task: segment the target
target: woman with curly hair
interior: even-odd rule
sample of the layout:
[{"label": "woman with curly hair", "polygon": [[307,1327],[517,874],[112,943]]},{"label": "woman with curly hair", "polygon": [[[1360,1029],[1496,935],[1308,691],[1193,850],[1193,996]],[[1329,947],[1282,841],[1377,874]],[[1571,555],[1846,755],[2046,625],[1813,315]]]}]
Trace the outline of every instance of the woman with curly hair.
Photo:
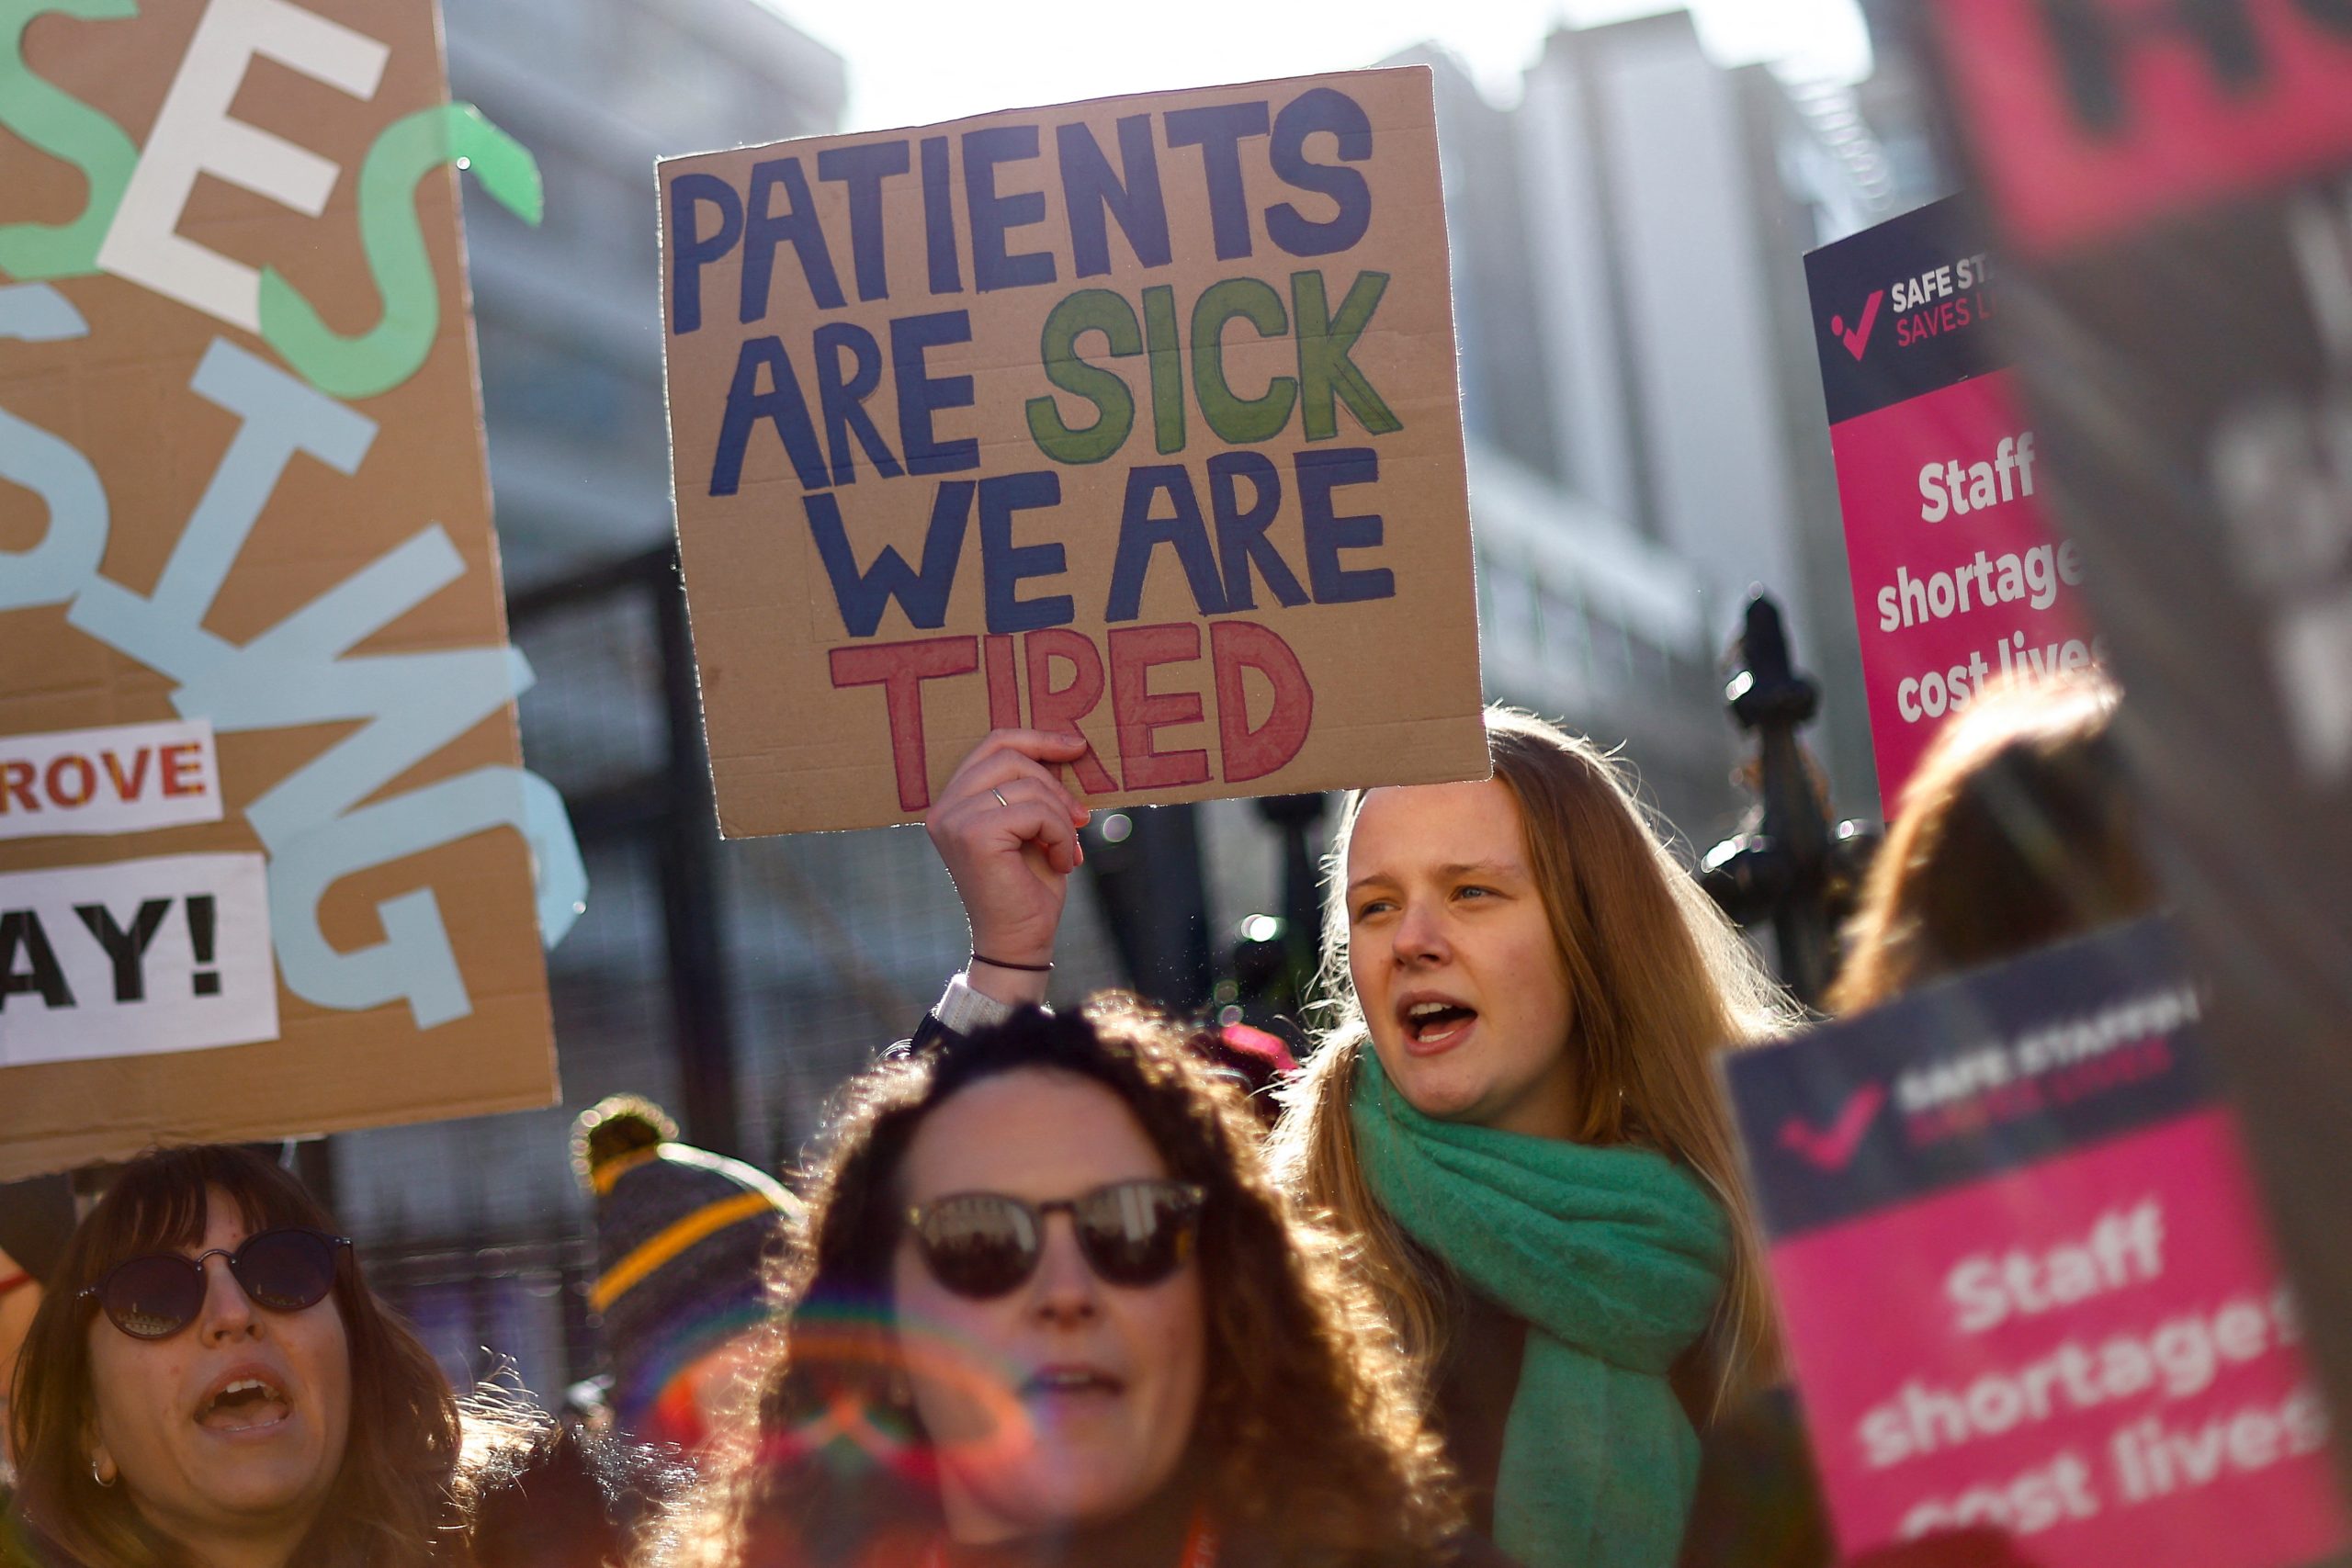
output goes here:
[{"label": "woman with curly hair", "polygon": [[1076,1016],[1022,1010],[1002,1024],[886,1061],[850,1085],[810,1190],[806,1242],[789,1252],[754,1418],[673,1522],[666,1561],[703,1568],[949,1568],[1117,1564],[1124,1568],[1403,1568],[1444,1559],[1453,1521],[1442,1473],[1366,1297],[1345,1281],[1331,1236],[1302,1224],[1259,1172],[1250,1113],[1167,1026],[1108,999]]},{"label": "woman with curly hair", "polygon": [[367,1285],[350,1243],[293,1176],[243,1147],[201,1144],[152,1151],[125,1166],[69,1241],[25,1342],[10,1410],[17,1488],[0,1532],[0,1565],[63,1568],[596,1568],[622,1554],[628,1483],[660,1484],[650,1464],[589,1463],[571,1439],[518,1401],[458,1400],[433,1357]]},{"label": "woman with curly hair", "polygon": [[[1621,767],[1589,742],[1527,715],[1495,707],[1485,715],[1492,778],[1350,794],[1331,854],[1323,951],[1331,1013],[1316,1050],[1288,1089],[1271,1164],[1293,1192],[1336,1221],[1411,1362],[1467,1494],[1472,1525],[1533,1568],[1662,1568],[1674,1562],[1699,1481],[1700,1425],[1776,1374],[1774,1313],[1714,1059],[1723,1048],[1781,1032],[1794,1012],[1652,825]],[[1057,776],[1083,741],[1010,729],[989,736],[958,768],[925,819],[972,920],[974,956],[925,1026],[933,1034],[1003,1004],[1041,998],[1086,811]]]}]

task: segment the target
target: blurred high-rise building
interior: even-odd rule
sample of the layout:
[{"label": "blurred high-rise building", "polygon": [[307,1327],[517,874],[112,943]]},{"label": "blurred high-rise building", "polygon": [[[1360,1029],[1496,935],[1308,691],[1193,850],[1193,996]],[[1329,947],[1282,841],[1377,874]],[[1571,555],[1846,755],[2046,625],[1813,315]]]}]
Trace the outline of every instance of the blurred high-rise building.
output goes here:
[{"label": "blurred high-rise building", "polygon": [[1736,746],[1723,713],[1719,663],[1751,585],[1770,590],[1786,611],[1801,662],[1824,682],[1826,713],[1811,737],[1842,810],[1869,814],[1877,801],[1839,521],[1804,282],[1803,254],[1935,193],[1906,186],[1848,85],[1791,84],[1760,64],[1726,69],[1709,61],[1687,13],[1554,32],[1512,107],[1496,107],[1442,52],[1416,52],[1437,68],[1488,689],[1624,746],[1657,803],[1687,835],[1702,842],[1728,825],[1740,803],[1726,783]]},{"label": "blurred high-rise building", "polygon": [[1957,185],[1950,151],[1939,137],[1922,53],[1928,10],[1913,0],[1855,0],[1868,30],[1873,59],[1873,71],[1854,88],[1855,102],[1883,149],[1893,186],[1891,206],[1898,213],[1951,193]]}]

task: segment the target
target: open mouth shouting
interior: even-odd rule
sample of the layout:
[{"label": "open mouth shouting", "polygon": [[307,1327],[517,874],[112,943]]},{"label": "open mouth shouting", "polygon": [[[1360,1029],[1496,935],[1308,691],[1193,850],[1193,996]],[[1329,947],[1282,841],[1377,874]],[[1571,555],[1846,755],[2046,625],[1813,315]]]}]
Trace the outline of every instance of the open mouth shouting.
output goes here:
[{"label": "open mouth shouting", "polygon": [[1124,1381],[1095,1366],[1078,1364],[1057,1364],[1041,1368],[1023,1382],[1020,1392],[1027,1400],[1081,1401],[1095,1399],[1114,1399],[1125,1391]]},{"label": "open mouth shouting", "polygon": [[1395,1007],[1408,1050],[1416,1055],[1428,1055],[1449,1050],[1467,1038],[1478,1017],[1477,1010],[1469,1004],[1442,993],[1419,989],[1399,997]]},{"label": "open mouth shouting", "polygon": [[262,1369],[238,1368],[215,1383],[198,1405],[195,1418],[200,1428],[221,1435],[265,1432],[286,1424],[294,1414],[290,1398],[272,1374]]}]

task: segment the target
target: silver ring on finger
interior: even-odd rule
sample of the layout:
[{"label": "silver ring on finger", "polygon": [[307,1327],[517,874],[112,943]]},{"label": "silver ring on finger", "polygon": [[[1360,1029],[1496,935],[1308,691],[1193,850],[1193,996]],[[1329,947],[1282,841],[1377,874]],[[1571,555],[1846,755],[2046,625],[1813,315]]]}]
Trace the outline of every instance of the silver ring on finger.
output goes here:
[{"label": "silver ring on finger", "polygon": [[998,789],[992,788],[990,792],[1000,807],[1009,807],[1009,803]]}]

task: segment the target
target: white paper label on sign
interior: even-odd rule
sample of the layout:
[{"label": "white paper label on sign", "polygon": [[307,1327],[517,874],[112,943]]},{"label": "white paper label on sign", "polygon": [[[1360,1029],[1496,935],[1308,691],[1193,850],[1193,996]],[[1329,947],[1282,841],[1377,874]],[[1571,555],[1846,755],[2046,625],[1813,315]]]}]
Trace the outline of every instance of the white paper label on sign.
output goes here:
[{"label": "white paper label on sign", "polygon": [[0,839],[124,833],[220,819],[223,815],[218,761],[210,722],[197,719],[28,735],[0,736]]},{"label": "white paper label on sign", "polygon": [[171,856],[0,875],[0,1066],[191,1050],[274,1039],[279,1032],[264,856],[257,852]]}]

